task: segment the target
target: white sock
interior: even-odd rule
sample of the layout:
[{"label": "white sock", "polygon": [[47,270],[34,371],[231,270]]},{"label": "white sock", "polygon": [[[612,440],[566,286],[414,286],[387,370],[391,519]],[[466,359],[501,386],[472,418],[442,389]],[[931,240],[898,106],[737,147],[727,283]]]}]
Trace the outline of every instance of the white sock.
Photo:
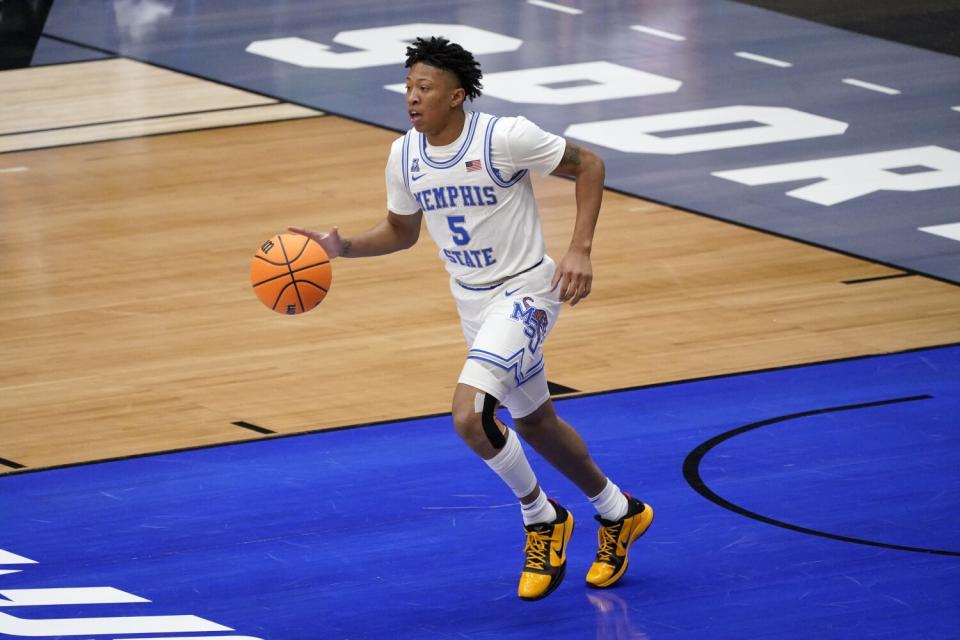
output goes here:
[{"label": "white sock", "polygon": [[615,521],[621,519],[627,514],[628,508],[628,503],[626,498],[617,485],[607,478],[607,483],[603,490],[596,496],[588,498],[598,512],[601,518],[608,521]]},{"label": "white sock", "polygon": [[524,525],[529,525],[539,523],[551,523],[557,519],[556,509],[548,500],[545,492],[541,489],[536,499],[531,504],[521,504],[521,508]]},{"label": "white sock", "polygon": [[508,428],[506,435],[506,445],[492,458],[484,462],[507,484],[519,499],[528,495],[537,487],[537,480],[531,468],[520,443],[520,439],[514,431]]}]

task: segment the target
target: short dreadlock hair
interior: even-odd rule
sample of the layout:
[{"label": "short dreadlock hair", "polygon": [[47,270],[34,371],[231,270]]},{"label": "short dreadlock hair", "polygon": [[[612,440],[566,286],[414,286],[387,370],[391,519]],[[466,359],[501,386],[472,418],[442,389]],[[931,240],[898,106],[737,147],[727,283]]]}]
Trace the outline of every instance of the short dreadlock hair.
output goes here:
[{"label": "short dreadlock hair", "polygon": [[482,74],[479,63],[474,59],[472,53],[442,37],[432,37],[428,40],[418,37],[406,50],[407,57],[405,67],[410,68],[417,63],[423,63],[439,69],[452,72],[458,79],[460,86],[464,89],[466,97],[472,100],[480,96],[482,87],[480,81]]}]

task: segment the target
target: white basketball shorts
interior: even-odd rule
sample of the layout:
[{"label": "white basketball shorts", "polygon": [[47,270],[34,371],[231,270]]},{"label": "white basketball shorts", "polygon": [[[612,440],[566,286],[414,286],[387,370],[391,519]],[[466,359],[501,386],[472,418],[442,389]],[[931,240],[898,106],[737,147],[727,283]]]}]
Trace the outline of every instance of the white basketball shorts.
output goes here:
[{"label": "white basketball shorts", "polygon": [[451,279],[451,290],[456,301],[463,331],[469,351],[458,381],[477,388],[497,398],[509,411],[513,418],[526,417],[550,398],[544,368],[543,344],[553,327],[561,308],[557,291],[551,291],[550,285],[556,266],[552,259],[546,257],[538,266],[487,290],[471,290]]}]

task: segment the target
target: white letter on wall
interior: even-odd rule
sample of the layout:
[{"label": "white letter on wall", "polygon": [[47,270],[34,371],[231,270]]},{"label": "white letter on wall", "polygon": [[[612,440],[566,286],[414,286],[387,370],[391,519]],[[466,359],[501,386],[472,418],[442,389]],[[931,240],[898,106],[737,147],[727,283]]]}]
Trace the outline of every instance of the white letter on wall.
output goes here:
[{"label": "white letter on wall", "polygon": [[350,46],[361,50],[342,53],[331,52],[329,46],[316,42],[296,37],[276,38],[252,42],[245,50],[250,53],[307,68],[354,69],[404,63],[406,46],[414,39],[425,34],[441,35],[459,44],[474,54],[484,54],[514,51],[522,45],[522,40],[470,26],[451,24],[414,23],[410,24],[339,32],[334,38],[334,43]]},{"label": "white letter on wall", "polygon": [[[960,186],[960,152],[937,146],[924,146],[911,148],[775,165],[763,166],[712,173],[717,177],[752,186],[793,181],[819,179],[817,183],[786,192],[788,196],[827,206],[847,201],[878,191],[903,191],[910,192]],[[898,169],[911,169],[910,173],[896,173]],[[919,172],[912,169],[924,169]]]},{"label": "white letter on wall", "polygon": [[[564,135],[623,152],[673,155],[806,139],[843,134],[848,127],[847,123],[784,107],[742,105],[577,124],[568,127]],[[719,131],[691,133],[685,135],[659,136],[653,134],[745,123],[750,125]]]}]

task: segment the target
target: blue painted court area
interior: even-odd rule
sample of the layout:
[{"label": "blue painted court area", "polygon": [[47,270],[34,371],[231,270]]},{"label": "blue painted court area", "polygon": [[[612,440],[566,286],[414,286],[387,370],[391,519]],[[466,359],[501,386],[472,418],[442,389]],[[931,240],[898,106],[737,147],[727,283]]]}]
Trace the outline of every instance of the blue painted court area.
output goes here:
[{"label": "blue painted court area", "polygon": [[31,66],[39,66],[106,59],[112,56],[104,52],[59,41],[42,35],[39,39],[31,61]]},{"label": "blue painted court area", "polygon": [[[614,590],[591,591],[581,582],[594,553],[595,528],[590,505],[573,487],[532,456],[544,487],[577,517],[566,582],[546,600],[530,603],[515,598],[523,538],[518,509],[508,490],[462,445],[443,416],[0,477],[0,612],[0,637],[259,638],[273,640],[332,638],[555,638],[559,639],[956,638],[960,622],[960,493],[956,470],[960,464],[960,345],[942,348],[560,400],[559,411],[581,431],[606,473],[656,507],[656,522],[633,550],[631,570]],[[701,452],[695,471],[710,493],[769,522],[724,508],[691,488],[691,453]],[[52,601],[40,606],[37,589],[74,589],[47,593]],[[110,591],[75,591],[80,587],[112,587]]]},{"label": "blue painted court area", "polygon": [[624,192],[958,283],[960,281],[960,59],[825,26],[725,0],[662,0],[651,2],[563,0],[550,8],[516,0],[403,0],[359,6],[350,0],[263,2],[251,0],[210,0],[200,3],[121,3],[104,0],[57,0],[44,33],[400,131],[410,127],[402,95],[404,47],[415,36],[444,34],[474,50],[483,66],[485,94],[474,107],[499,115],[524,115],[549,130],[598,150],[607,162],[607,185]]}]

